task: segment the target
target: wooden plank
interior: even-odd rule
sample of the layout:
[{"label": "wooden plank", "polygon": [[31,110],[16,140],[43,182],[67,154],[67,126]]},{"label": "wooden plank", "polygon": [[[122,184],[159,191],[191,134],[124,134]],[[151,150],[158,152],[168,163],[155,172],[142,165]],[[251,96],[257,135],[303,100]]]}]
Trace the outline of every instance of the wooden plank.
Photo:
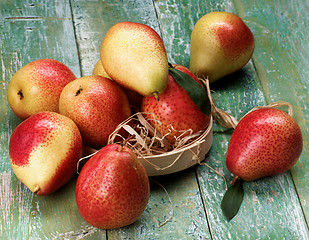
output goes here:
[{"label": "wooden plank", "polygon": [[[109,27],[117,22],[127,20],[140,22],[150,25],[161,34],[167,48],[169,61],[189,66],[189,50],[190,32],[198,18],[210,11],[223,10],[238,13],[254,32],[257,42],[257,46],[253,60],[242,70],[211,86],[216,92],[217,106],[239,119],[254,106],[261,105],[277,100],[287,100],[296,105],[295,117],[299,122],[304,133],[305,147],[308,140],[308,117],[306,113],[308,100],[307,88],[308,68],[308,30],[303,26],[307,21],[308,2],[303,1],[260,1],[256,2],[236,1],[181,1],[177,0],[155,1],[71,1],[72,6],[66,1],[54,3],[37,1],[19,1],[0,3],[0,71],[2,75],[0,91],[0,147],[0,203],[2,218],[0,218],[0,238],[7,239],[157,239],[184,239],[234,239],[309,239],[307,226],[303,211],[308,215],[307,197],[308,199],[307,168],[308,154],[305,148],[300,162],[292,169],[292,178],[289,172],[275,176],[244,184],[245,197],[239,213],[231,222],[226,221],[220,209],[220,203],[225,190],[223,179],[206,166],[201,166],[172,175],[152,178],[157,182],[151,181],[151,193],[150,200],[145,212],[137,222],[130,226],[109,231],[96,229],[87,224],[80,216],[75,204],[74,193],[75,179],[53,195],[43,197],[34,195],[13,175],[8,159],[8,142],[10,134],[20,121],[13,115],[6,102],[6,92],[10,78],[22,65],[39,58],[54,58],[68,65],[77,76],[90,75],[99,55],[100,43]],[[226,131],[215,122],[214,130],[215,134],[213,146],[205,161],[218,171],[224,174],[229,184],[232,178],[225,166],[225,154],[232,131]],[[164,226],[158,227],[156,221],[160,224],[167,220],[172,213],[172,217]],[[162,187],[155,182],[160,183],[167,190],[168,196]],[[74,37],[75,28],[77,47]],[[287,81],[293,77],[295,81]]]},{"label": "wooden plank", "polygon": [[207,220],[205,214],[199,192],[199,190],[196,186],[196,177],[192,168],[178,173],[157,177],[153,177],[150,179],[151,185],[151,192],[149,202],[145,212],[137,222],[130,226],[124,228],[112,230],[108,232],[108,238],[115,239],[183,239],[184,237],[187,239],[210,239]]},{"label": "wooden plank", "polygon": [[100,239],[104,239],[105,235],[105,231],[102,231],[86,224],[80,215],[75,202],[75,191],[76,177],[55,193],[45,196],[33,195],[32,204],[29,208],[30,212],[29,227],[31,229],[29,237],[31,239],[65,239],[86,238],[91,235],[95,234],[100,236]]},{"label": "wooden plank", "polygon": [[230,1],[212,1],[212,4],[208,1],[202,1],[188,0],[184,1],[174,0],[166,0],[162,1],[154,1],[155,6],[159,22],[160,22],[160,30],[162,33],[162,37],[166,46],[169,60],[171,63],[175,63],[180,64],[184,66],[189,67],[190,57],[190,44],[191,32],[195,24],[199,17],[205,14],[214,10],[226,9],[230,9]]},{"label": "wooden plank", "polygon": [[88,225],[83,228],[83,222],[78,221],[76,210],[74,195],[74,185],[67,185],[64,189],[49,197],[34,196],[22,183],[18,181],[11,169],[9,161],[8,148],[9,137],[14,129],[21,121],[12,112],[7,104],[6,95],[9,82],[13,74],[22,66],[34,60],[42,58],[52,58],[62,62],[72,69],[76,76],[80,76],[80,70],[70,10],[69,1],[55,3],[47,1],[1,1],[0,6],[0,63],[1,80],[0,97],[1,106],[0,125],[1,134],[0,139],[1,143],[0,154],[0,203],[1,207],[0,230],[0,239],[49,239],[59,236],[69,236],[71,231],[87,229]]},{"label": "wooden plank", "polygon": [[[199,190],[194,171],[195,170],[191,169],[184,173],[156,179],[167,189],[174,207],[174,215],[171,221],[161,227],[157,227],[156,223],[152,215],[156,216],[160,223],[167,219],[170,213],[171,209],[168,199],[162,189],[152,183],[150,200],[146,210],[139,220],[134,224],[125,228],[108,231],[108,237],[112,239],[140,239],[138,238],[147,239],[156,238],[163,236],[177,238],[182,238],[184,234],[193,239],[201,238],[205,239],[210,237],[208,230],[207,222],[201,199],[198,193]],[[143,23],[148,25],[155,29],[159,34],[162,34],[162,30],[159,26],[152,1],[130,1],[126,2],[120,1],[104,1],[104,3],[95,1],[91,3],[87,1],[72,1],[72,7],[77,39],[79,47],[82,66],[82,74],[87,75],[91,74],[94,66],[99,57],[99,51],[101,42],[108,29],[117,22],[126,21],[131,21]]]},{"label": "wooden plank", "polygon": [[308,183],[309,173],[309,149],[306,147],[309,143],[309,116],[308,112],[309,92],[308,93],[309,84],[308,80],[309,76],[309,60],[308,56],[309,52],[309,31],[307,26],[309,5],[308,1],[260,1],[253,4],[241,0],[242,9],[250,16],[249,20],[254,31],[261,34],[256,34],[258,52],[255,53],[254,60],[265,95],[268,103],[281,100],[290,102],[294,108],[294,117],[300,126],[303,134],[304,145],[303,152],[300,159],[297,163],[291,170],[293,180],[297,190],[307,221],[309,217],[309,187]]},{"label": "wooden plank", "polygon": [[[223,179],[205,166],[200,166],[197,172],[211,233],[213,239],[280,239],[284,238],[291,239],[308,239],[308,230],[291,177],[288,173],[252,182],[245,183],[245,198],[238,216],[229,222],[225,219],[219,206],[225,190]],[[165,38],[170,36],[175,28],[178,36],[172,35],[174,40],[164,41],[170,43],[169,48],[173,47],[178,38],[185,39],[182,43],[185,54],[172,54],[177,61],[188,65],[188,50],[189,38],[186,34],[190,33],[194,23],[190,22],[188,15],[192,13],[192,8],[199,9],[204,9],[204,11],[197,11],[192,19],[196,20],[208,12],[213,11],[225,11],[237,13],[241,16],[258,37],[257,42],[264,37],[263,32],[256,31],[254,19],[250,18],[250,14],[244,11],[243,7],[238,1],[235,5],[229,1],[225,1],[221,4],[214,2],[201,3],[196,1],[158,1],[156,7],[160,21],[160,26],[166,33]],[[217,106],[239,119],[254,106],[267,104],[263,93],[264,89],[260,86],[259,77],[255,71],[256,66],[251,61],[243,70],[230,76],[211,86],[216,92]],[[231,132],[223,132],[221,127],[215,124],[215,131],[214,141],[207,163],[220,172],[224,174],[229,184],[233,178],[225,166],[225,156]],[[252,3],[247,2],[249,10]],[[183,31],[184,25],[189,29]],[[264,41],[264,45],[272,45]],[[171,15],[171,12],[180,14]],[[265,7],[258,8],[262,11]],[[259,52],[258,46],[255,52]]]},{"label": "wooden plank", "polygon": [[106,1],[102,2],[98,1],[72,0],[73,21],[76,33],[76,39],[78,46],[80,57],[82,76],[91,75],[94,67],[100,56],[100,48],[103,38],[110,27],[119,22],[124,21],[140,22],[146,24],[154,29],[160,34],[160,31],[154,10],[152,1]]}]

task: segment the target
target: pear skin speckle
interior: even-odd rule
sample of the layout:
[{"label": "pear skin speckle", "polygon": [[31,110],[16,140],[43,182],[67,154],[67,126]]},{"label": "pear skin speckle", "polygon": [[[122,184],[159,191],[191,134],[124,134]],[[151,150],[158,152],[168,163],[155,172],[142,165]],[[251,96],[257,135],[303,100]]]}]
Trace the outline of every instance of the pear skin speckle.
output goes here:
[{"label": "pear skin speckle", "polygon": [[303,144],[302,134],[298,125],[294,119],[284,111],[273,108],[264,108],[253,111],[240,120],[234,131],[230,140],[226,157],[226,165],[229,171],[247,181],[255,180],[264,177],[281,173],[290,169],[297,161],[301,155]]},{"label": "pear skin speckle", "polygon": [[82,169],[77,181],[75,195],[78,208],[83,218],[90,224],[95,227],[105,229],[117,228],[125,226],[135,222],[140,215],[144,212],[148,202],[150,191],[149,180],[145,169],[131,149],[125,146],[121,146],[119,150],[119,144],[111,144],[104,147],[87,162]]},{"label": "pear skin speckle", "polygon": [[[168,82],[167,86],[164,92],[159,95],[159,101],[153,96],[144,97],[141,108],[143,112],[153,113],[155,119],[161,122],[163,124],[156,124],[156,122],[149,119],[150,124],[154,127],[156,127],[158,131],[162,131],[168,141],[174,145],[176,137],[180,136],[186,130],[191,129],[195,133],[201,130],[205,130],[209,124],[210,117],[202,113],[202,112],[199,108],[193,101],[188,94],[185,89],[180,86],[171,75],[169,75]],[[186,68],[180,65],[174,67],[175,68],[188,74],[199,83],[199,80]]]}]

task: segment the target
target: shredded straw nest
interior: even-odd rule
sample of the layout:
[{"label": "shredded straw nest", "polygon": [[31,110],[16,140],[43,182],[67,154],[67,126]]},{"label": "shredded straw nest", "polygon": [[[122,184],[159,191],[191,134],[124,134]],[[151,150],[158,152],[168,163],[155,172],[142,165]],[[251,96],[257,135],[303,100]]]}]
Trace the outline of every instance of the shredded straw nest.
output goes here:
[{"label": "shredded straw nest", "polygon": [[[110,136],[108,142],[109,144],[116,143],[123,143],[134,151],[146,169],[148,176],[163,175],[180,171],[203,161],[212,144],[212,117],[210,117],[208,128],[194,133],[191,129],[176,132],[179,137],[175,137],[175,143],[171,144],[166,138],[166,136],[176,131],[172,126],[168,126],[169,131],[167,134],[163,135],[162,131],[158,131],[158,125],[162,125],[162,123],[156,119],[152,113],[138,112],[133,115],[119,125]],[[153,121],[154,125],[150,125],[149,121]]]},{"label": "shredded straw nest", "polygon": [[[143,112],[139,112],[134,114],[119,125],[109,137],[108,143],[110,144],[119,142],[123,142],[140,156],[146,157],[148,156],[152,156],[181,149],[187,146],[191,143],[205,131],[200,131],[193,133],[192,129],[185,130],[176,132],[180,133],[178,137],[175,137],[175,144],[170,144],[166,137],[168,135],[176,131],[172,125],[168,125],[169,133],[163,135],[162,131],[158,131],[157,128],[162,128],[157,126],[163,124],[155,118],[154,114],[150,113]],[[124,136],[122,129],[131,135],[128,137]],[[154,122],[155,127],[151,126],[148,121]],[[122,134],[119,132],[122,131]]]}]

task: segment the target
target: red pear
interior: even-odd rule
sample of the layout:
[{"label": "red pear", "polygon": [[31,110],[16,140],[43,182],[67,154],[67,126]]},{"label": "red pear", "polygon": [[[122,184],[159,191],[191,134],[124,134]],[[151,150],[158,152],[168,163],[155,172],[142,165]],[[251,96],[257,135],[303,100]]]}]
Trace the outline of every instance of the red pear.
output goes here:
[{"label": "red pear", "polygon": [[11,166],[17,178],[22,182],[33,192],[39,195],[44,195],[52,193],[57,190],[72,178],[76,171],[76,165],[82,154],[82,138],[78,128],[72,120],[64,116],[54,112],[40,112],[28,118],[16,127],[11,136],[9,144],[9,151]]},{"label": "red pear", "polygon": [[119,228],[131,224],[137,220],[144,211],[148,202],[150,191],[149,180],[145,169],[141,163],[137,158],[136,154],[128,147],[117,144],[111,144],[104,147],[89,160],[83,167],[77,180],[76,191],[76,202],[81,215],[89,224],[95,227],[104,229]]},{"label": "red pear", "polygon": [[290,169],[296,163],[300,156],[302,151],[303,142],[301,130],[295,120],[287,113],[279,109],[271,108],[267,107],[250,112],[240,120],[234,131],[230,140],[226,158],[226,164],[229,171],[246,181],[252,181],[264,177],[284,172]]},{"label": "red pear", "polygon": [[107,144],[108,138],[118,125],[120,123],[130,116],[131,112],[127,96],[118,84],[107,78],[100,76],[86,76],[75,80],[66,85],[61,93],[59,103],[59,112],[64,115],[72,119],[76,123],[80,130],[82,135],[84,144],[91,147],[98,149]]},{"label": "red pear", "polygon": [[[149,123],[163,133],[168,141],[172,144],[176,143],[176,138],[181,135],[184,136],[189,134],[182,135],[185,130],[191,129],[193,134],[201,130],[205,130],[209,126],[210,117],[204,114],[189,96],[186,90],[179,85],[171,75],[169,75],[167,87],[163,93],[159,95],[159,100],[152,96],[144,97],[141,110],[144,112],[153,113],[155,119],[161,122],[163,124],[156,124],[156,122],[148,119]],[[185,67],[180,65],[174,65],[175,68],[190,75],[194,80],[200,83],[197,77],[189,70]]]},{"label": "red pear", "polygon": [[15,73],[10,82],[7,95],[8,102],[13,112],[22,119],[25,119],[39,112],[46,111],[58,112],[58,108],[59,98],[63,88],[70,82],[77,78],[72,71],[64,64],[56,60],[50,59],[39,59],[25,65]]}]

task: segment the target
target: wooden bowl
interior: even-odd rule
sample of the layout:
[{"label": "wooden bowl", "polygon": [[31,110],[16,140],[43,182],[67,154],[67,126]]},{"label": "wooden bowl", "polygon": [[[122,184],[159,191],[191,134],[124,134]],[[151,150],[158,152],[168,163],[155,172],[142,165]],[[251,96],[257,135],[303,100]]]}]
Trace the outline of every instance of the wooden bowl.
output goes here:
[{"label": "wooden bowl", "polygon": [[[164,153],[156,155],[148,156],[138,156],[138,158],[146,169],[148,176],[153,176],[164,175],[174,173],[188,168],[204,160],[205,156],[210,149],[212,145],[213,129],[213,119],[211,115],[209,126],[198,138],[188,144],[187,144],[180,148]],[[84,145],[83,158],[80,159],[80,163],[87,160],[98,151]],[[79,169],[79,164],[78,164],[77,168]]]}]

